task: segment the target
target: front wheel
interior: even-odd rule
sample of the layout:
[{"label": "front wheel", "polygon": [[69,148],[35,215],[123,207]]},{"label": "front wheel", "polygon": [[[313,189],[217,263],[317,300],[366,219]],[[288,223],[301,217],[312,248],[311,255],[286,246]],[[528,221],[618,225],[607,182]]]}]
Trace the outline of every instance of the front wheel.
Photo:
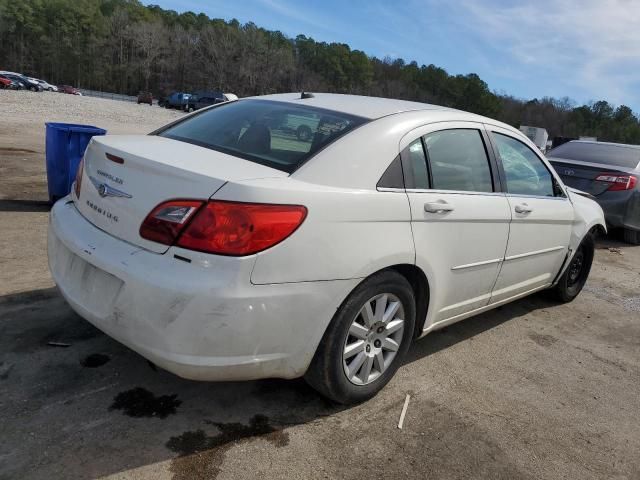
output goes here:
[{"label": "front wheel", "polygon": [[552,291],[555,297],[562,302],[571,302],[580,293],[586,282],[590,272],[594,256],[595,245],[593,235],[589,232],[582,241],[572,258],[570,263]]},{"label": "front wheel", "polygon": [[321,394],[338,403],[351,404],[369,400],[390,381],[399,367],[411,343],[415,322],[415,297],[411,286],[403,276],[394,271],[384,271],[365,280],[352,292],[335,314],[318,348],[305,377],[306,381]]}]

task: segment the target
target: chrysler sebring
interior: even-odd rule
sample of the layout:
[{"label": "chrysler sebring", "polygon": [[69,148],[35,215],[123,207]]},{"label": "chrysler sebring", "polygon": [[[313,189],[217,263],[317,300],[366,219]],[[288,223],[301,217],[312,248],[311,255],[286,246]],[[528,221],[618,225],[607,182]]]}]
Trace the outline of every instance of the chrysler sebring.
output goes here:
[{"label": "chrysler sebring", "polygon": [[[562,301],[571,301],[579,294],[588,276],[594,252],[593,233],[605,227],[602,209],[584,193],[566,187],[538,150],[523,134],[507,125],[477,115],[421,103],[348,95],[291,93],[244,99],[202,109],[148,135],[95,137],[88,146],[70,195],[57,202],[51,212],[48,245],[50,269],[60,290],[72,308],[91,323],[156,364],[180,376],[197,380],[245,380],[269,377],[292,378],[303,376],[321,393],[337,402],[352,403],[370,398],[392,378],[413,340],[447,325],[546,288]],[[304,125],[311,133],[301,137],[292,126]]]}]

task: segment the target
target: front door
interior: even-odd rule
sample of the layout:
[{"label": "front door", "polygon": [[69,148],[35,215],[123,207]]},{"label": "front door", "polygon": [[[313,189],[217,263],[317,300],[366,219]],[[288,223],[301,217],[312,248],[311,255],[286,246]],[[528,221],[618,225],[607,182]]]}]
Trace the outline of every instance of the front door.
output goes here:
[{"label": "front door", "polygon": [[407,181],[407,193],[410,201],[417,265],[425,271],[430,279],[430,305],[425,327],[457,317],[488,304],[506,248],[511,214],[508,200],[500,190],[497,171],[483,126],[472,122],[450,122],[423,127],[406,136],[401,144],[403,163]]},{"label": "front door", "polygon": [[491,298],[493,303],[527,293],[551,284],[566,257],[574,214],[572,206],[548,165],[534,149],[508,130],[487,125],[506,186],[507,196],[512,217],[507,248],[503,264]]}]

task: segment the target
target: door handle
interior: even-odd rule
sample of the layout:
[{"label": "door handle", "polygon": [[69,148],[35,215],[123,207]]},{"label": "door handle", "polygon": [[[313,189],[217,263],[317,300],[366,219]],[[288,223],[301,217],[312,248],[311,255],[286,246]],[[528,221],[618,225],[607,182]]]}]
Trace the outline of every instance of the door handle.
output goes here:
[{"label": "door handle", "polygon": [[534,210],[530,207],[525,203],[526,204],[516,205],[515,208],[515,212],[521,214],[527,214],[532,212]]},{"label": "door handle", "polygon": [[425,212],[432,213],[442,213],[454,211],[454,207],[450,204],[443,200],[439,200],[434,202],[428,202],[424,204],[424,208]]}]

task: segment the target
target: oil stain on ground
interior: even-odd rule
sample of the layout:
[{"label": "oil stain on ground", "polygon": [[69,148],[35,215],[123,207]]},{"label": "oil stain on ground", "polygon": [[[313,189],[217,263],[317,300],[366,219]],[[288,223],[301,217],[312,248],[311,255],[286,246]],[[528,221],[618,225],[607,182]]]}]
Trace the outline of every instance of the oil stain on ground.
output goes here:
[{"label": "oil stain on ground", "polygon": [[203,430],[189,431],[175,437],[171,437],[165,445],[172,451],[180,455],[172,461],[170,470],[173,474],[173,480],[210,479],[217,478],[227,450],[234,444],[255,437],[259,437],[271,443],[276,447],[282,447],[289,444],[289,435],[281,430],[270,425],[268,417],[261,415],[254,415],[247,426],[240,423],[222,423],[207,421],[208,424],[216,426],[221,433],[214,436],[207,435]]},{"label": "oil stain on ground", "polygon": [[97,368],[105,364],[110,361],[110,357],[106,355],[102,354],[91,354],[86,357],[80,362],[83,367],[90,368]]},{"label": "oil stain on ground", "polygon": [[177,407],[181,405],[182,401],[177,399],[177,395],[168,395],[156,396],[151,392],[141,387],[137,387],[128,391],[120,392],[115,398],[109,410],[122,410],[125,415],[138,418],[149,417],[165,418],[168,416],[176,413]]},{"label": "oil stain on ground", "polygon": [[543,334],[539,334],[534,332],[528,335],[531,340],[532,340],[540,346],[547,347],[553,344],[557,341],[557,338],[551,335]]}]

